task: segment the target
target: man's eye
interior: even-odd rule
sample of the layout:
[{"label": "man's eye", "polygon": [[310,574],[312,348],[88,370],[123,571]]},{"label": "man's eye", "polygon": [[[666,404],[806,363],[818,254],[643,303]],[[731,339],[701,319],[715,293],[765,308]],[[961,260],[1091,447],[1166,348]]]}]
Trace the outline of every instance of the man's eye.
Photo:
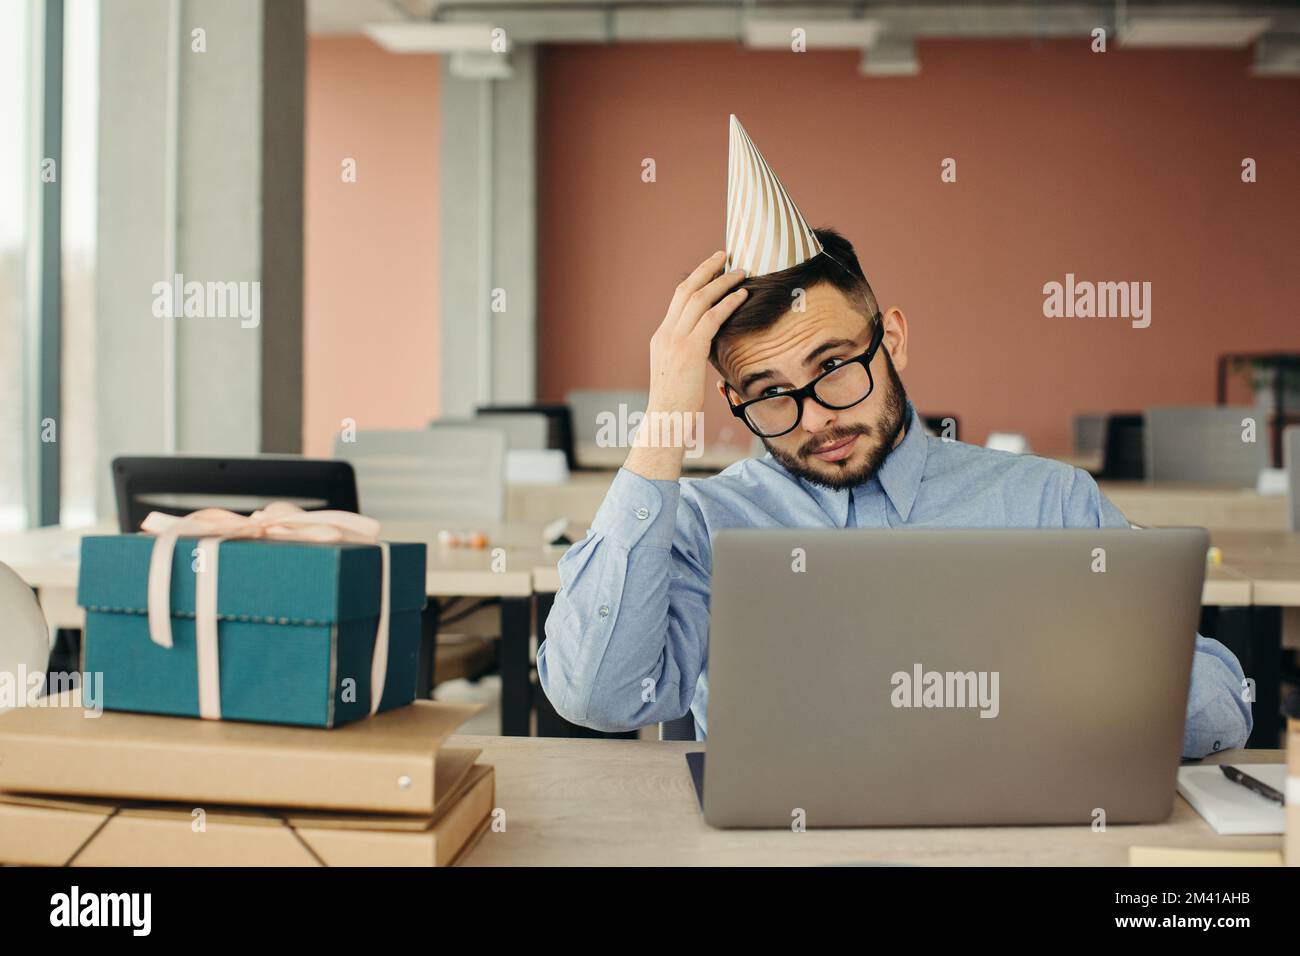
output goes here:
[{"label": "man's eye", "polygon": [[831,358],[824,361],[821,366],[823,371],[828,371],[840,365],[844,364],[844,360],[840,358]]},{"label": "man's eye", "polygon": [[781,394],[790,389],[782,386],[769,386],[761,392],[759,397],[764,398],[776,396]]}]

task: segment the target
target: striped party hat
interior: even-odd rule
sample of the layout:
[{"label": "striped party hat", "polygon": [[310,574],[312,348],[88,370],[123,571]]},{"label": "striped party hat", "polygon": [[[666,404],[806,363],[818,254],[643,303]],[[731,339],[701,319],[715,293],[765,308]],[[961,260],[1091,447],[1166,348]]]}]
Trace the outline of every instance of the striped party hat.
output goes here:
[{"label": "striped party hat", "polygon": [[734,113],[730,119],[726,237],[727,269],[744,268],[750,278],[786,270],[808,260],[821,253],[823,248],[797,207],[755,146]]}]

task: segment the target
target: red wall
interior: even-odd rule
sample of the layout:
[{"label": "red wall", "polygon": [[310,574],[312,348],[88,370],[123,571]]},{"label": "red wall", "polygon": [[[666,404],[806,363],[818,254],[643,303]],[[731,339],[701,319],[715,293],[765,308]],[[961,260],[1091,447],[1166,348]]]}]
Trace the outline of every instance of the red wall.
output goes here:
[{"label": "red wall", "polygon": [[[862,78],[856,54],[757,52],[727,44],[546,47],[539,105],[540,398],[559,399],[572,387],[646,387],[648,342],[680,277],[723,243],[728,112],[736,113],[813,226],[834,225],[851,239],[883,306],[903,307],[912,329],[912,362],[903,378],[920,409],[958,413],[967,440],[982,441],[990,429],[1023,431],[1038,450],[1067,449],[1073,412],[1214,401],[1214,357],[1224,350],[1300,348],[1300,270],[1296,265],[1300,196],[1300,80],[1248,77],[1251,52],[1091,51],[1082,39],[1041,43],[949,41],[920,44],[921,75],[911,78]],[[1068,273],[1093,281],[1151,281],[1152,325],[1139,331],[1122,321],[1044,318],[1043,285]],[[1241,183],[1242,157],[1258,160],[1258,183]],[[940,182],[942,158],[957,159],[957,183]],[[656,160],[657,182],[641,182],[642,159]]]},{"label": "red wall", "polygon": [[[363,38],[309,37],[307,55],[304,371],[304,451],[310,455],[330,455],[342,418],[353,418],[360,429],[422,427],[438,412],[439,113],[438,108],[440,65],[437,56],[389,54]],[[343,158],[356,159],[357,182],[341,181]]]}]

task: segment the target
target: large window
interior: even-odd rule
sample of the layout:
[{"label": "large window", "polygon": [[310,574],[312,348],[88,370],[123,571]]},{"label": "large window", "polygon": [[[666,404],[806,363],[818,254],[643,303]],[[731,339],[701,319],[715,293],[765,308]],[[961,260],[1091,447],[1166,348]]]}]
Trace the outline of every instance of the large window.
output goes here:
[{"label": "large window", "polygon": [[[94,310],[98,81],[98,0],[0,0],[0,532],[39,523],[41,495],[50,503],[58,486],[57,508],[44,508],[45,519],[81,525],[93,521],[95,489]],[[59,279],[60,300],[41,301],[41,293]],[[61,144],[52,145],[45,126],[60,121]],[[51,392],[60,398],[58,413],[51,414]],[[46,83],[47,67],[63,81]],[[50,205],[51,191],[57,190],[58,205]],[[56,44],[61,23],[63,46]]]},{"label": "large window", "polygon": [[29,207],[34,182],[31,174],[32,82],[33,59],[30,55],[33,28],[28,0],[0,0],[0,530],[24,527],[28,520],[28,477],[31,430],[27,421],[29,383],[25,370],[27,365],[28,281],[27,270]]},{"label": "large window", "polygon": [[61,464],[61,524],[84,525],[94,520],[96,485],[95,460],[96,411],[94,366],[95,348],[95,296],[99,0],[65,0],[62,171],[62,295],[61,426],[59,437]]}]

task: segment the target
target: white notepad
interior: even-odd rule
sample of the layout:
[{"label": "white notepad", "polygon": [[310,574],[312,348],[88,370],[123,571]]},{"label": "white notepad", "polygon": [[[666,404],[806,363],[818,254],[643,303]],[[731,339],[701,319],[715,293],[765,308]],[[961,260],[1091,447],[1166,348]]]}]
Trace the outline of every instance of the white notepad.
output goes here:
[{"label": "white notepad", "polygon": [[[1219,835],[1251,834],[1280,834],[1284,832],[1284,807],[1228,779],[1216,765],[1181,767],[1178,772],[1177,790]],[[1281,792],[1285,792],[1287,769],[1285,764],[1232,764],[1245,773]]]}]

